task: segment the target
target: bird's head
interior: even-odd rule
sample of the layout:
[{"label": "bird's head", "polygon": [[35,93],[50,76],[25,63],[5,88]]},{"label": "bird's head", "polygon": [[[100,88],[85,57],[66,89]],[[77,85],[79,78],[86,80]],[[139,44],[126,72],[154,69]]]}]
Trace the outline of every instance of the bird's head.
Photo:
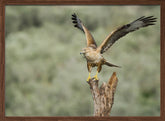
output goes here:
[{"label": "bird's head", "polygon": [[85,57],[86,51],[86,49],[84,47],[81,52],[80,50],[80,56],[81,54],[84,58]]}]

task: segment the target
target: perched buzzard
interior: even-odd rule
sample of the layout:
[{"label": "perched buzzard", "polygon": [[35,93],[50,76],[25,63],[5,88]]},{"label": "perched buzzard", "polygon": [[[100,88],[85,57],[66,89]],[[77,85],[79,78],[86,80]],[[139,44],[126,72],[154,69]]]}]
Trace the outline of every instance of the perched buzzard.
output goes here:
[{"label": "perched buzzard", "polygon": [[97,47],[97,45],[94,39],[89,31],[84,25],[81,21],[77,16],[78,15],[74,14],[72,16],[72,22],[73,22],[75,27],[76,27],[85,33],[87,42],[87,47],[83,49],[80,53],[81,54],[83,54],[87,61],[87,66],[89,73],[89,77],[88,75],[87,82],[91,78],[90,75],[92,67],[98,66],[97,67],[97,72],[95,76],[94,76],[97,81],[98,79],[97,74],[101,71],[102,65],[105,65],[113,67],[120,67],[116,65],[110,63],[105,60],[102,54],[108,50],[116,41],[130,32],[137,30],[142,27],[146,27],[154,24],[155,23],[157,18],[153,17],[154,16],[149,16],[147,17],[143,16],[132,22],[128,24],[122,26],[118,28],[108,35],[106,39],[102,42],[100,46]]}]

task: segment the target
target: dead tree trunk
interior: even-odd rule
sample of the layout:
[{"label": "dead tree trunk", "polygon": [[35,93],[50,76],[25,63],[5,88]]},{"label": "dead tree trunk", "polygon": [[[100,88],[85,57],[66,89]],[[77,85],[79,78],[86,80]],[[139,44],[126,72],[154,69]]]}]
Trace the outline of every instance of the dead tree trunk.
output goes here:
[{"label": "dead tree trunk", "polygon": [[116,76],[116,72],[114,72],[111,77],[107,83],[103,82],[103,83],[100,87],[100,89],[98,86],[99,80],[97,80],[94,78],[90,79],[88,82],[88,83],[90,86],[91,92],[93,97],[94,105],[94,116],[109,116],[110,114],[111,109],[114,101],[114,95],[116,88],[118,80]]}]

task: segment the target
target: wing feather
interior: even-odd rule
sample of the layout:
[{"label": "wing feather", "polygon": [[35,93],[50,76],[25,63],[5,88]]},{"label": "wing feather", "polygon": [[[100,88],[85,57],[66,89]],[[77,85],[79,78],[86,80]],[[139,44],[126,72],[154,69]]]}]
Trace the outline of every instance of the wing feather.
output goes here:
[{"label": "wing feather", "polygon": [[130,23],[122,26],[118,28],[114,31],[108,36],[107,37],[101,44],[97,49],[98,52],[103,53],[109,49],[116,41],[130,32],[132,32],[139,29],[139,28],[146,27],[151,25],[155,25],[156,19],[158,19],[152,16],[148,16],[148,17],[143,16]]},{"label": "wing feather", "polygon": [[92,47],[97,48],[97,45],[94,39],[89,30],[85,27],[81,21],[77,16],[75,13],[73,14],[72,15],[72,21],[74,25],[74,27],[78,28],[79,29],[85,33],[87,42],[87,47],[91,46]]}]

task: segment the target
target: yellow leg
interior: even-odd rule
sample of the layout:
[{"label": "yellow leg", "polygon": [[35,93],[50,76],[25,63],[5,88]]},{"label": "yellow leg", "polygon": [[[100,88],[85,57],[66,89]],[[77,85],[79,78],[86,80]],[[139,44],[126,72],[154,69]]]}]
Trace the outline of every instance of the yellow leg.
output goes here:
[{"label": "yellow leg", "polygon": [[89,73],[87,80],[88,81],[89,81],[91,77],[90,76],[91,73]]},{"label": "yellow leg", "polygon": [[97,71],[95,76],[93,77],[97,80],[99,80],[97,74],[98,76],[98,71]]}]

